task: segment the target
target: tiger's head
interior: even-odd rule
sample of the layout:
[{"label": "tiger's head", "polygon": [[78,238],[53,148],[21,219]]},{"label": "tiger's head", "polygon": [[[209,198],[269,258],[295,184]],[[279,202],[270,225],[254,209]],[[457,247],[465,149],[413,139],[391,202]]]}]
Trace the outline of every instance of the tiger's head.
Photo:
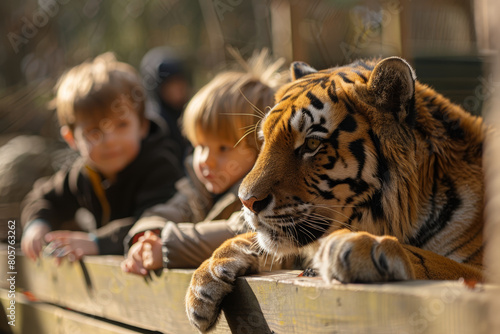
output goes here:
[{"label": "tiger's head", "polygon": [[350,65],[317,71],[304,63],[296,62],[292,64],[292,82],[281,88],[276,95],[276,104],[262,120],[259,135],[263,141],[261,152],[254,167],[242,182],[239,193],[244,209],[246,221],[257,233],[258,244],[265,250],[280,255],[295,254],[299,248],[312,244],[320,238],[339,228],[347,228],[379,234],[387,233],[403,238],[416,214],[417,189],[415,151],[415,136],[412,129],[416,117],[415,106],[415,74],[406,61],[395,56],[376,62],[356,62]]}]

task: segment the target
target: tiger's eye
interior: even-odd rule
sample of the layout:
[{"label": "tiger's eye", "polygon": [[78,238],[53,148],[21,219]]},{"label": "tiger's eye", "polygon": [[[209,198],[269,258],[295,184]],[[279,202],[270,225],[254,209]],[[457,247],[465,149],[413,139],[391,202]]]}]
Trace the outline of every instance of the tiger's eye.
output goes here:
[{"label": "tiger's eye", "polygon": [[308,151],[313,151],[317,149],[321,143],[321,141],[317,138],[307,138],[306,141],[306,147]]}]

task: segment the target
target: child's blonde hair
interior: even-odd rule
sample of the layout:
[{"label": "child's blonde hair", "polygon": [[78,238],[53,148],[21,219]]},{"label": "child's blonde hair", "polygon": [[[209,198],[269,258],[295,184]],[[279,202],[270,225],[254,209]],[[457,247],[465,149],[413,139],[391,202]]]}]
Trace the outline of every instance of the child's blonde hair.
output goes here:
[{"label": "child's blonde hair", "polygon": [[222,140],[226,140],[235,144],[242,140],[250,147],[258,150],[260,146],[255,136],[247,136],[255,127],[259,119],[263,117],[265,110],[273,105],[275,91],[289,77],[278,71],[285,61],[281,59],[274,62],[270,59],[268,51],[265,49],[259,52],[254,52],[253,56],[246,61],[234,50],[230,50],[238,61],[243,70],[234,70],[220,73],[199,91],[189,102],[184,112],[182,120],[182,127],[185,135],[195,147],[199,141],[197,136],[199,132],[217,135]]},{"label": "child's blonde hair", "polygon": [[74,131],[76,115],[78,113],[89,115],[105,116],[114,111],[121,112],[125,102],[137,113],[141,122],[145,119],[145,97],[141,79],[137,71],[128,64],[117,61],[113,53],[108,52],[97,56],[94,60],[85,62],[72,68],[62,75],[56,86],[55,106],[57,110],[58,119],[61,126],[67,125]]}]

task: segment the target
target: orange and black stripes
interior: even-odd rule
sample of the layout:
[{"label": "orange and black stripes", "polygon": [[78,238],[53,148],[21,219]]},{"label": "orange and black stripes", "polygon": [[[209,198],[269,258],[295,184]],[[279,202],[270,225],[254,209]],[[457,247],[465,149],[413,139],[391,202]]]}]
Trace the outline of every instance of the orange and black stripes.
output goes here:
[{"label": "orange and black stripes", "polygon": [[[313,209],[315,202],[331,203],[342,209],[333,217],[347,225],[374,233],[389,233],[416,247],[429,247],[454,219],[454,214],[463,207],[459,187],[460,181],[449,175],[442,167],[460,155],[445,157],[437,155],[450,150],[467,133],[470,140],[480,128],[464,129],[470,123],[462,121],[465,114],[457,111],[457,107],[428,87],[415,81],[412,70],[404,70],[405,64],[380,69],[380,78],[374,75],[379,63],[358,61],[349,65],[315,72],[309,66],[295,71],[295,81],[282,88],[277,94],[277,104],[263,124],[264,139],[267,144],[258,160],[270,159],[277,161],[286,154],[292,154],[294,159],[285,158],[287,165],[304,186],[287,185],[287,181],[279,179],[280,172],[274,170],[263,175],[276,176],[276,180],[263,180],[261,175],[248,175],[255,185],[249,188],[256,189],[259,183],[273,182],[285,190],[271,188],[273,193],[266,193],[264,197],[276,201],[275,216],[300,221],[299,214],[277,212],[288,203],[298,205],[292,198],[299,198],[312,207],[306,213],[310,215],[326,215],[325,210]],[[434,171],[427,182],[432,185],[425,201],[418,203],[422,195],[418,187],[425,180],[419,180],[418,168],[423,165]],[[304,153],[305,139],[312,133],[321,143],[313,158]],[[473,148],[461,154],[471,157],[467,160],[474,163],[478,149]],[[481,133],[469,143],[481,148]],[[301,238],[287,229],[279,230],[292,239]],[[429,147],[428,153],[422,152],[422,147]],[[281,143],[274,151],[273,143]],[[311,225],[319,225],[312,218]],[[401,80],[390,85],[393,79]],[[294,196],[284,196],[285,191]],[[435,149],[442,145],[443,150]]]},{"label": "orange and black stripes", "polygon": [[430,88],[418,82],[412,69],[404,59],[392,57],[381,60],[360,61],[318,72],[304,63],[295,63],[292,67],[293,81],[280,89],[276,95],[276,105],[261,122],[264,144],[254,167],[244,179],[239,190],[247,223],[257,234],[227,241],[194,275],[186,305],[191,321],[203,331],[213,325],[220,308],[221,299],[231,290],[235,276],[255,271],[255,252],[249,251],[249,240],[256,242],[261,250],[278,257],[298,254],[305,245],[318,250],[313,259],[315,268],[327,283],[337,278],[344,282],[374,282],[403,279],[456,279],[460,277],[480,279],[483,250],[483,180],[481,156],[485,132],[481,121]]}]

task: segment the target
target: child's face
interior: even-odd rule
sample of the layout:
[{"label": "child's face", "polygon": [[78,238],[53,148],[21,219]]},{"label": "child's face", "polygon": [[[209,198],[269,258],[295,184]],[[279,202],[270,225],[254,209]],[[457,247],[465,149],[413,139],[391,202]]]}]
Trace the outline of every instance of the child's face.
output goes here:
[{"label": "child's face", "polygon": [[189,85],[187,80],[180,76],[174,76],[162,84],[160,88],[160,96],[163,101],[174,108],[181,110],[185,104],[189,101]]},{"label": "child's face", "polygon": [[195,146],[193,157],[193,166],[197,177],[205,186],[208,191],[214,194],[220,194],[224,192],[247,174],[253,166],[257,157],[257,153],[255,149],[249,147],[242,141],[235,148],[234,143],[222,140],[216,136],[207,135],[199,132],[197,136],[198,142]]},{"label": "child's face", "polygon": [[113,180],[117,173],[121,171],[127,166],[136,158],[140,151],[141,141],[146,135],[148,128],[148,122],[145,121],[141,122],[138,115],[130,110],[118,113],[111,112],[104,117],[76,117],[74,133],[74,145],[70,145],[77,149],[84,158],[86,158],[88,164],[100,172],[109,179]]}]

